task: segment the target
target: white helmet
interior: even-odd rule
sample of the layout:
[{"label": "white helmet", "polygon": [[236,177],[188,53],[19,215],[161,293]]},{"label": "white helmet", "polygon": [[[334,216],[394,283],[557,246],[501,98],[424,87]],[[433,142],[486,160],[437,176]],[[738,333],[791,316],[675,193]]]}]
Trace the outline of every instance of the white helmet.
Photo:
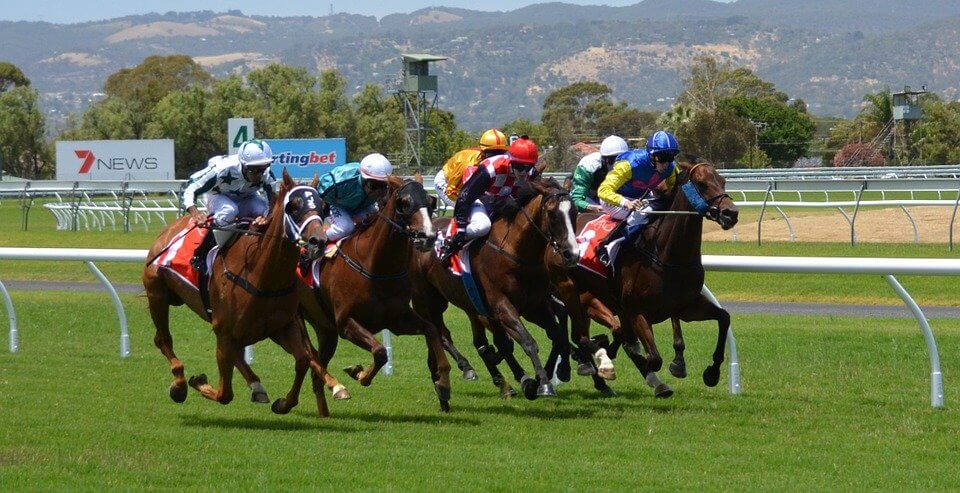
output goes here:
[{"label": "white helmet", "polygon": [[360,173],[364,178],[383,181],[386,181],[388,176],[392,173],[393,166],[386,157],[378,153],[373,153],[364,157],[360,163]]},{"label": "white helmet", "polygon": [[612,134],[603,140],[600,147],[600,152],[601,156],[616,156],[629,150],[628,145],[625,140],[620,137]]},{"label": "white helmet", "polygon": [[244,168],[249,166],[256,167],[264,167],[270,165],[274,160],[271,147],[266,142],[256,139],[241,143],[238,152],[238,157],[241,164]]}]

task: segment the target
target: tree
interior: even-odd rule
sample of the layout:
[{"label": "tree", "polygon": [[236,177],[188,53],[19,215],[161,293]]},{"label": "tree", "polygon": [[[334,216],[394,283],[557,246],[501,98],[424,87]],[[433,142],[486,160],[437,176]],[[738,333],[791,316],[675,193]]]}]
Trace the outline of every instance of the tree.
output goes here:
[{"label": "tree", "polygon": [[853,142],[845,145],[835,156],[833,163],[837,167],[882,166],[885,162],[884,157],[880,151],[869,142],[859,143]]},{"label": "tree", "polygon": [[541,124],[535,123],[529,120],[521,118],[507,123],[499,128],[506,136],[515,135],[519,136],[526,135],[541,147],[546,147],[554,144],[549,137],[549,132],[545,126]]},{"label": "tree", "polygon": [[258,134],[266,138],[283,138],[316,137],[321,135],[321,119],[323,115],[317,90],[317,78],[310,75],[305,68],[297,68],[279,64],[272,64],[249,73],[247,78],[257,103],[256,117]]},{"label": "tree", "polygon": [[935,164],[955,163],[960,161],[960,103],[956,102],[944,103],[937,100],[923,104],[924,118],[912,133],[911,138],[918,153],[924,162]]},{"label": "tree", "polygon": [[770,167],[772,160],[764,151],[764,150],[758,147],[752,147],[747,150],[745,154],[739,158],[737,162],[738,166],[743,168],[760,169]]},{"label": "tree", "polygon": [[359,157],[372,152],[377,152],[387,155],[394,155],[402,151],[405,143],[404,139],[405,125],[403,116],[395,99],[384,95],[382,89],[378,85],[368,84],[354,98],[354,114],[353,130],[347,143],[349,154]]},{"label": "tree", "polygon": [[354,121],[351,107],[345,91],[347,81],[338,71],[330,69],[322,72],[319,79],[318,109],[321,115],[319,137],[346,137],[352,133]]},{"label": "tree", "polygon": [[659,115],[656,121],[656,127],[669,130],[675,132],[679,129],[681,125],[685,124],[691,120],[696,112],[689,106],[677,103],[673,105],[669,110]]},{"label": "tree", "polygon": [[208,85],[213,81],[213,77],[190,57],[186,55],[172,55],[166,56],[154,55],[146,58],[138,65],[132,68],[122,69],[109,76],[104,85],[104,92],[109,97],[114,97],[141,104],[144,110],[149,111],[170,92],[183,91],[195,84]]},{"label": "tree", "polygon": [[30,81],[18,67],[8,62],[0,61],[0,92],[4,92],[15,87],[30,86]]},{"label": "tree", "polygon": [[118,98],[107,98],[89,107],[83,114],[79,122],[74,121],[72,125],[61,134],[59,140],[103,140],[126,139],[139,139],[149,120],[149,115],[138,114],[139,109],[134,107],[135,104]]},{"label": "tree", "polygon": [[224,132],[220,132],[221,126],[215,119],[211,106],[212,96],[202,86],[196,85],[187,90],[170,93],[155,106],[150,124],[147,131],[147,138],[168,138],[176,141],[175,151],[176,176],[186,177],[198,168],[203,167],[211,156],[222,154],[224,147]]},{"label": "tree", "polygon": [[697,57],[688,76],[683,80],[684,90],[678,99],[678,103],[689,108],[695,112],[703,110],[714,111],[723,100],[736,97],[745,97],[779,101],[786,104],[788,98],[786,94],[776,90],[774,84],[761,79],[753,73],[750,69],[742,67],[734,68],[730,62],[720,64],[713,57]]},{"label": "tree", "polygon": [[718,165],[737,162],[751,146],[754,128],[748,121],[728,110],[710,111],[699,111],[686,123],[680,126],[676,134],[684,154],[695,155],[705,158]]},{"label": "tree", "polygon": [[630,108],[623,101],[618,105],[611,105],[599,114],[596,119],[596,133],[599,138],[611,135],[618,135],[625,138],[643,138],[652,133],[658,128],[656,124],[658,116],[655,112],[642,111],[635,108]]},{"label": "tree", "polygon": [[421,150],[421,164],[426,169],[438,169],[449,156],[462,149],[477,144],[478,137],[458,128],[453,113],[440,109],[432,109],[427,113],[426,120],[428,131]]},{"label": "tree", "polygon": [[762,122],[766,125],[755,135],[759,146],[772,161],[780,163],[792,163],[797,159],[806,155],[816,127],[810,116],[794,107],[774,99],[738,96],[722,100],[719,104],[719,108],[731,111],[737,115],[756,122]]},{"label": "tree", "polygon": [[50,164],[52,162],[50,148],[44,140],[44,117],[39,107],[37,91],[24,85],[19,86],[0,92],[0,144],[0,157],[4,171],[10,174],[30,179],[36,179],[49,175],[52,170]]}]

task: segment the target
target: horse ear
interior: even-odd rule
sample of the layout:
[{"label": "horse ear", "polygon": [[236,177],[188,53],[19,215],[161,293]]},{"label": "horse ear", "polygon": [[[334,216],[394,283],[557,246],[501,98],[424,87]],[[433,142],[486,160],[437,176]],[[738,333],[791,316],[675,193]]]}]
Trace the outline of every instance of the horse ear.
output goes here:
[{"label": "horse ear", "polygon": [[544,160],[541,164],[537,164],[535,167],[537,171],[537,176],[542,175],[542,174],[545,170],[548,164],[546,160]]},{"label": "horse ear", "polygon": [[319,183],[319,177],[318,173],[314,172],[316,173],[314,174],[311,182],[310,185],[313,188],[317,188],[317,187]]},{"label": "horse ear", "polygon": [[417,170],[413,178],[414,180],[422,185],[423,183],[423,177],[422,173],[418,170]]},{"label": "horse ear", "polygon": [[296,184],[292,178],[289,174],[286,168],[284,167],[282,175],[283,182],[284,184],[288,189],[294,187]]}]

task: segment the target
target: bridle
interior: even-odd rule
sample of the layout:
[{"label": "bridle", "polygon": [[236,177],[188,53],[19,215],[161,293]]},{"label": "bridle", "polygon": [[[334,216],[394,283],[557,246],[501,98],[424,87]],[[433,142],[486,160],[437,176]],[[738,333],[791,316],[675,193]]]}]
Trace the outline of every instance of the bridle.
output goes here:
[{"label": "bridle", "polygon": [[[539,235],[557,254],[561,254],[562,248],[559,242],[550,231],[544,231],[529,214],[524,206],[518,203],[512,196],[510,200],[514,201],[528,222]],[[506,257],[515,263],[522,265],[531,265],[532,263],[525,261],[514,253],[508,252],[504,246],[506,239],[509,235],[509,230],[497,243],[488,238],[486,243],[495,251]],[[545,213],[546,206],[551,201],[556,200],[558,203],[565,199],[570,200],[570,193],[565,191],[548,194],[540,195],[541,199],[538,216],[543,217]]]},{"label": "bridle", "polygon": [[691,181],[692,174],[697,168],[709,164],[707,163],[700,163],[695,165],[688,170],[681,174],[680,179],[683,183],[680,187],[690,204],[698,214],[713,221],[719,221],[720,216],[719,201],[725,197],[731,198],[725,191],[707,199],[704,198],[695,182]]}]

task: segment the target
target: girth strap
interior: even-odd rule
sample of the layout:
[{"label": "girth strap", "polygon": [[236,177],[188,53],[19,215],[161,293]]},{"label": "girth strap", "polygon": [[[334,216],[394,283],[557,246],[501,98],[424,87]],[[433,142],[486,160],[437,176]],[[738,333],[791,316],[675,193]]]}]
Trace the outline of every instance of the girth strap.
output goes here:
[{"label": "girth strap", "polygon": [[224,265],[224,274],[227,278],[227,279],[236,284],[254,296],[267,298],[272,297],[279,297],[291,294],[297,289],[297,284],[299,281],[295,279],[289,287],[278,290],[272,290],[263,291],[249,283],[246,279],[230,271]]}]

